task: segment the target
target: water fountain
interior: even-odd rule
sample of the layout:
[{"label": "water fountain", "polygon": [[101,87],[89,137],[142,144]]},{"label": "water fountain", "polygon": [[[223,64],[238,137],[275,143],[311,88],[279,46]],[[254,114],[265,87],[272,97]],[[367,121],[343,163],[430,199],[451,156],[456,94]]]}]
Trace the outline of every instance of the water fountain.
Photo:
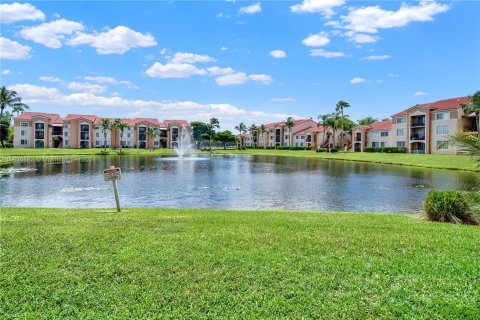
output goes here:
[{"label": "water fountain", "polygon": [[182,126],[180,131],[181,135],[180,141],[177,142],[177,147],[175,148],[174,149],[179,159],[183,159],[186,150],[191,149],[191,135],[188,131],[187,127],[183,126]]}]

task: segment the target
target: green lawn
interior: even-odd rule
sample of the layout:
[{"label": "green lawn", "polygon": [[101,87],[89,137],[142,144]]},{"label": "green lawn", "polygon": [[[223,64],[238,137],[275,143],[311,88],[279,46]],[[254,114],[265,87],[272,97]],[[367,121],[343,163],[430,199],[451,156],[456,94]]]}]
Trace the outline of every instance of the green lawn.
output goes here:
[{"label": "green lawn", "polygon": [[[0,156],[8,157],[9,156],[70,156],[93,155],[118,155],[120,151],[117,149],[112,149],[108,148],[106,153],[103,152],[104,148],[90,148],[80,149],[58,148],[45,148],[41,149],[25,148],[8,148],[6,149],[0,149]],[[152,150],[148,149],[125,148],[121,150],[123,154],[132,155],[147,155],[151,154],[164,155],[174,155],[175,151],[172,149],[156,149]]]},{"label": "green lawn", "polygon": [[185,318],[278,318],[295,319],[306,318],[339,319],[480,319],[480,227],[423,222],[416,216],[376,214],[269,211],[229,211],[190,209],[128,209],[118,215],[111,209],[82,210],[54,209],[1,208],[1,241],[0,312],[4,318],[56,319],[65,318]]}]

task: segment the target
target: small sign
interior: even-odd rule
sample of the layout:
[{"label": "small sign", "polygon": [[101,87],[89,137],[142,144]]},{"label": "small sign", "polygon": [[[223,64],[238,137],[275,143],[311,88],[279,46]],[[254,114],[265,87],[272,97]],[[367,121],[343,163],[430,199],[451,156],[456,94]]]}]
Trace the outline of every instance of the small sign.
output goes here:
[{"label": "small sign", "polygon": [[121,169],[119,168],[111,168],[109,169],[105,169],[103,172],[105,181],[121,180]]}]

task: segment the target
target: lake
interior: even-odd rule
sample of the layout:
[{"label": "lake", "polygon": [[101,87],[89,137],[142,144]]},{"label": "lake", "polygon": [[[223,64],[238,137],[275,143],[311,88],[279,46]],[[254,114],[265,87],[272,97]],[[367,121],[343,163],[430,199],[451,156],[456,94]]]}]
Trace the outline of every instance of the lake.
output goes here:
[{"label": "lake", "polygon": [[425,195],[432,189],[449,189],[472,190],[480,188],[480,174],[471,172],[407,167],[333,160],[267,156],[244,156],[227,155],[208,157],[201,156],[183,159],[154,156],[117,156],[93,157],[83,161],[72,159],[59,163],[48,161],[16,162],[12,165],[0,168],[0,206],[55,207],[84,208],[115,207],[111,182],[104,182],[102,171],[112,165],[122,167],[122,178],[119,182],[121,204],[125,207],[178,207],[233,209],[279,209],[403,213],[415,213],[420,212]]}]

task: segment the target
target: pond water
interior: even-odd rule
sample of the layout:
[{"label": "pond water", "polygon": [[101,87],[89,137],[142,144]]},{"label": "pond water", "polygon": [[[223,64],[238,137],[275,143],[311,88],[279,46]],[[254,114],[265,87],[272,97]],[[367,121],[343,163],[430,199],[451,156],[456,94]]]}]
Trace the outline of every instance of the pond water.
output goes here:
[{"label": "pond water", "polygon": [[196,157],[183,159],[152,156],[97,157],[86,161],[72,160],[64,163],[40,162],[17,162],[10,166],[0,168],[0,206],[63,207],[82,208],[115,207],[111,182],[104,182],[102,171],[112,165],[122,167],[122,178],[119,182],[120,198],[123,207],[174,207],[240,209],[297,209],[331,211],[359,211],[398,213],[415,213],[421,210],[423,199],[430,189],[452,189],[471,190],[480,188],[480,174],[460,171],[417,168],[332,160],[266,156],[230,156]]}]

